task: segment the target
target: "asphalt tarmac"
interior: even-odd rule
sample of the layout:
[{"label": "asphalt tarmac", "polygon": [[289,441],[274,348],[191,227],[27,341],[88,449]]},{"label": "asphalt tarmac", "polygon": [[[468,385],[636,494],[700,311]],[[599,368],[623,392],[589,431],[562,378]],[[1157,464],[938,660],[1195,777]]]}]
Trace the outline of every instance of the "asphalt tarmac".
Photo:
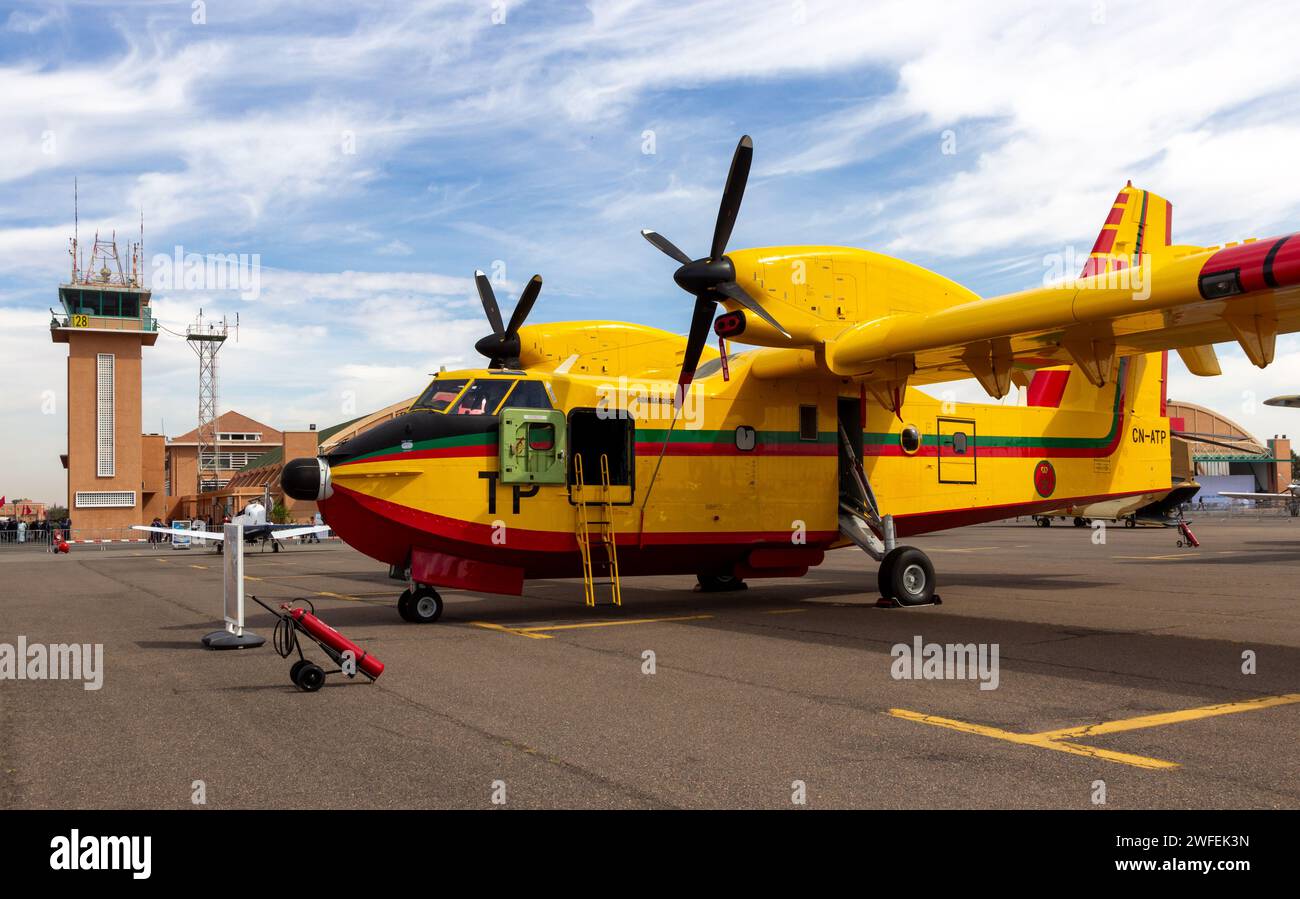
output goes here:
[{"label": "asphalt tarmac", "polygon": [[[377,683],[332,676],[317,694],[300,693],[289,681],[289,664],[269,647],[221,654],[199,646],[221,617],[222,559],[200,548],[78,547],[61,558],[26,549],[0,550],[0,644],[102,643],[103,687],[87,691],[79,681],[0,680],[0,808],[186,808],[199,796],[212,808],[662,808],[829,808],[1093,808],[1162,808],[1300,808],[1300,601],[1300,521],[1277,521],[1196,523],[1200,549],[1176,549],[1173,530],[1109,528],[1101,545],[1090,529],[1006,523],[964,529],[912,540],[935,560],[942,605],[908,609],[877,608],[874,564],[856,549],[837,551],[804,579],[754,581],[742,592],[703,595],[688,576],[626,580],[622,607],[585,607],[580,581],[530,581],[522,599],[444,591],[445,614],[436,625],[407,625],[394,610],[401,584],[388,580],[382,566],[338,544],[292,546],[281,554],[249,552],[247,590],[266,600],[312,599],[320,616],[387,664]],[[903,679],[894,646],[976,644],[994,678]],[[250,603],[248,626],[269,638],[273,617]]]}]

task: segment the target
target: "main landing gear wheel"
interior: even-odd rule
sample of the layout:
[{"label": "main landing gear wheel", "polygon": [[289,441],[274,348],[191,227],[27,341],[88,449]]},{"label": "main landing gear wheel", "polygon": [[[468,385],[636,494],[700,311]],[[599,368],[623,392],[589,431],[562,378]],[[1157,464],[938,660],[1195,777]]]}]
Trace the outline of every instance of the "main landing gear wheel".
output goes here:
[{"label": "main landing gear wheel", "polygon": [[1125,519],[1125,528],[1137,528],[1137,523],[1135,518],[1130,517]]},{"label": "main landing gear wheel", "polygon": [[742,578],[734,575],[712,575],[698,574],[697,579],[701,592],[727,592],[747,589],[747,585]]},{"label": "main landing gear wheel", "polygon": [[439,619],[443,610],[443,602],[439,594],[431,587],[424,585],[404,591],[398,599],[398,612],[404,620],[414,623],[433,623]]},{"label": "main landing gear wheel", "polygon": [[887,554],[881,562],[878,574],[878,584],[881,595],[886,599],[892,599],[905,606],[929,604],[934,598],[935,576],[932,563],[924,552],[914,547],[898,546]]},{"label": "main landing gear wheel", "polygon": [[293,666],[296,670],[295,683],[300,689],[306,692],[314,692],[320,689],[325,679],[325,673],[323,669],[311,662],[307,662],[300,667],[297,665]]},{"label": "main landing gear wheel", "polygon": [[1036,524],[1040,527],[1050,527],[1052,523],[1050,518],[1045,517],[1035,518]]}]

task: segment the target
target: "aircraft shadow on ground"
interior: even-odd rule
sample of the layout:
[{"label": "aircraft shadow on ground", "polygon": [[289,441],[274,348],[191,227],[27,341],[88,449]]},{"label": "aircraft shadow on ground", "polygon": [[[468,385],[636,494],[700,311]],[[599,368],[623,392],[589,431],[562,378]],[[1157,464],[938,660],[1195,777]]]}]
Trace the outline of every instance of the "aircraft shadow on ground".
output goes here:
[{"label": "aircraft shadow on ground", "polygon": [[[701,619],[672,622],[670,626],[712,630],[886,655],[895,643],[911,643],[918,634],[928,643],[999,643],[1003,679],[1018,672],[1100,684],[1135,686],[1208,702],[1297,689],[1293,681],[1278,680],[1287,672],[1300,672],[1300,647],[1250,643],[1250,648],[1268,659],[1274,677],[1245,678],[1240,672],[1242,642],[1187,637],[1175,634],[976,617],[957,613],[943,605],[911,609],[877,609],[876,597],[851,586],[836,587],[832,584],[783,584],[781,596],[764,596],[762,589],[712,594],[624,588],[624,605],[588,607],[580,603],[577,581],[544,581],[531,586],[525,598],[495,597],[463,608],[449,591],[443,621],[427,626],[401,624],[394,609],[386,606],[332,606],[320,614],[359,643],[367,643],[366,627],[403,627],[402,635],[417,638],[427,628],[465,627],[472,621],[483,621],[509,628],[597,621],[702,615]],[[592,634],[611,632],[597,628],[550,633],[551,638],[589,640]],[[274,624],[269,615],[251,618],[248,625],[260,633]],[[999,585],[998,574],[955,577],[953,583],[984,579]],[[798,615],[763,614],[796,607],[808,610]],[[380,644],[393,633],[387,631],[375,639]]]}]

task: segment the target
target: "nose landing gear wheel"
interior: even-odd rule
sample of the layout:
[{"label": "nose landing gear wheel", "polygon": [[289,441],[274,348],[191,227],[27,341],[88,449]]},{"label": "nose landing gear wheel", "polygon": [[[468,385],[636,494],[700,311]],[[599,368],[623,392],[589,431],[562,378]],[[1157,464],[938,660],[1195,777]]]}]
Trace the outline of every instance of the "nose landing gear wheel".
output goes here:
[{"label": "nose landing gear wheel", "polygon": [[443,602],[439,594],[431,587],[421,585],[403,592],[399,598],[398,605],[398,612],[404,620],[414,623],[434,623],[440,618],[443,608]]},{"label": "nose landing gear wheel", "polygon": [[700,592],[727,592],[747,589],[748,586],[743,579],[734,575],[709,575],[701,574],[697,576]]},{"label": "nose landing gear wheel", "polygon": [[934,600],[935,577],[933,565],[926,554],[917,548],[908,546],[898,546],[881,561],[878,573],[878,586],[882,597],[894,600],[904,606],[929,604]]}]

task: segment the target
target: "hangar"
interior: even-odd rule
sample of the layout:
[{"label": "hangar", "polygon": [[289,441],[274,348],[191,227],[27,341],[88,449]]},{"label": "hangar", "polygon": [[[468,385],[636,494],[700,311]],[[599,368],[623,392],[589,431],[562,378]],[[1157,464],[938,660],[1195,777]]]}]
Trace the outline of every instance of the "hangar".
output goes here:
[{"label": "hangar", "polygon": [[1228,500],[1219,496],[1221,491],[1279,493],[1292,483],[1293,476],[1291,443],[1286,435],[1260,440],[1240,424],[1221,413],[1191,402],[1170,400],[1167,406],[1172,431],[1186,433],[1190,441],[1196,480],[1203,486],[1196,500],[1211,504],[1226,504]]}]

